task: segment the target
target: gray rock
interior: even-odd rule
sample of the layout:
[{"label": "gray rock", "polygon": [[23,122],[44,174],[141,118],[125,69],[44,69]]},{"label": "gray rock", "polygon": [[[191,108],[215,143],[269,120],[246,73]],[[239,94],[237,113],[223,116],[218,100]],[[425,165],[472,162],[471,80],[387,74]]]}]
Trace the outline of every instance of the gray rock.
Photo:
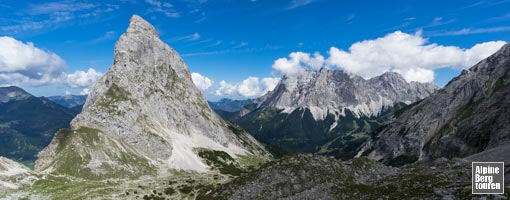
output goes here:
[{"label": "gray rock", "polygon": [[[392,72],[388,72],[376,77],[367,80],[355,75],[350,75],[342,71],[334,70],[324,68],[318,71],[314,71],[308,70],[303,74],[297,77],[290,77],[284,76],[274,90],[256,100],[257,107],[267,107],[283,109],[283,112],[290,113],[296,109],[301,108],[308,108],[312,113],[315,120],[323,120],[328,114],[332,114],[336,116],[345,115],[345,109],[352,111],[357,117],[364,116],[370,117],[379,115],[387,108],[392,107],[397,103],[403,102],[409,104],[417,100],[425,98],[439,88],[431,83],[406,82],[400,74]],[[246,111],[241,114],[247,115]]]}]

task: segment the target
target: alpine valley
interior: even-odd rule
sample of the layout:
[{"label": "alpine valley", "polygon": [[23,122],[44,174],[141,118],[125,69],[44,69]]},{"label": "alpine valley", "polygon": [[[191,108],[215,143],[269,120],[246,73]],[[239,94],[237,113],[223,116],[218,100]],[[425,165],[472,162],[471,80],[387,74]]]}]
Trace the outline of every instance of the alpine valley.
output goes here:
[{"label": "alpine valley", "polygon": [[[508,199],[510,194],[508,185],[503,195],[471,195],[471,161],[499,160],[507,162],[510,147],[509,124],[510,44],[506,45],[497,52],[464,72],[441,89],[432,84],[408,82],[399,74],[391,72],[369,79],[332,69],[306,70],[299,75],[282,77],[275,89],[255,100],[207,102],[193,82],[188,68],[177,52],[161,40],[155,28],[141,17],[133,15],[126,32],[121,35],[115,46],[113,66],[94,85],[79,114],[74,117],[72,110],[43,98],[36,98],[16,87],[0,89],[0,129],[13,140],[3,154],[12,156],[0,157],[0,198],[9,199],[296,199],[466,199],[479,198]],[[15,119],[34,117],[48,107],[64,119],[45,119],[55,123],[50,132],[26,131],[17,125],[24,122],[8,118],[25,112],[28,104],[37,109]],[[26,158],[12,149],[33,148],[27,159],[39,150],[33,170],[19,162]],[[54,99],[69,107],[76,102],[70,95],[67,99]],[[507,186],[510,179],[506,173]]]}]

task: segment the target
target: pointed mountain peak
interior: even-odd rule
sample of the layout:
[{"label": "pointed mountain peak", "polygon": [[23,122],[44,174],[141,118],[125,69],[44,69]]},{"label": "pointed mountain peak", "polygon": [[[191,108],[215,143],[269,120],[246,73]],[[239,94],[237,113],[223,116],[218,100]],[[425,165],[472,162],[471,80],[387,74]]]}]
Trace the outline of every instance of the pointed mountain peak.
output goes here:
[{"label": "pointed mountain peak", "polygon": [[[193,83],[188,68],[176,51],[159,39],[153,26],[135,14],[131,20],[128,29],[119,39],[115,47],[114,63],[105,74],[94,85],[81,112],[71,123],[73,130],[63,130],[57,133],[52,143],[40,153],[35,168],[41,171],[48,170],[83,177],[105,178],[105,174],[117,177],[119,173],[129,177],[154,174],[161,169],[179,169],[205,172],[210,169],[197,153],[196,148],[226,152],[233,157],[240,155],[262,155],[267,153],[257,141],[242,130],[238,131],[212,111],[203,95]],[[74,156],[92,158],[81,163],[71,171],[67,171],[66,161],[68,156]],[[89,144],[90,140],[82,138],[92,136],[99,139]],[[67,148],[74,149],[55,156],[55,153]],[[82,174],[82,167],[90,169],[91,174]],[[104,169],[108,169],[107,173],[101,174]],[[126,169],[132,170],[125,174]],[[94,146],[92,151],[89,146]]]},{"label": "pointed mountain peak", "polygon": [[400,83],[405,84],[403,83],[408,83],[401,74],[400,74],[396,72],[386,72],[382,74],[372,78],[368,80],[371,81],[380,81],[388,83]]},{"label": "pointed mountain peak", "polygon": [[129,26],[127,30],[128,33],[139,33],[147,35],[147,34],[157,36],[155,37],[159,37],[159,36],[155,28],[151,24],[141,17],[137,15],[133,15],[130,20]]},{"label": "pointed mountain peak", "polygon": [[387,78],[401,79],[404,80],[404,77],[400,74],[396,72],[386,72],[382,74],[378,77]]}]

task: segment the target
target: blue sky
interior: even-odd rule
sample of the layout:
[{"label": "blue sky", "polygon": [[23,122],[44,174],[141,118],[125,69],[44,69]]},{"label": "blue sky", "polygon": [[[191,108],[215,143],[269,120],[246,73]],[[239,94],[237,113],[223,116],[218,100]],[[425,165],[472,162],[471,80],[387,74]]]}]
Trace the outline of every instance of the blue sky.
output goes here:
[{"label": "blue sky", "polygon": [[[406,79],[425,82],[431,81],[441,86],[477,60],[493,52],[505,41],[509,41],[510,31],[510,0],[480,1],[393,1],[389,2],[375,1],[305,0],[179,0],[169,1],[149,0],[93,1],[72,0],[43,2],[39,1],[0,1],[0,35],[15,39],[0,41],[0,45],[22,50],[28,48],[46,55],[48,59],[22,64],[28,59],[37,59],[26,56],[19,60],[1,61],[13,50],[0,50],[0,85],[19,85],[35,95],[61,95],[67,91],[76,94],[84,91],[112,64],[114,43],[127,27],[129,19],[133,14],[138,14],[153,24],[160,34],[161,39],[178,51],[192,72],[199,73],[203,84],[202,89],[207,98],[214,100],[222,97],[243,98],[255,98],[270,89],[282,74],[293,74],[296,68],[306,68],[315,69],[323,67],[340,69],[369,78],[386,71],[400,71]],[[44,62],[50,62],[57,67],[47,72],[48,76],[26,75],[45,67]],[[430,55],[430,60],[442,60],[434,56],[443,55],[450,58],[440,62],[423,61],[422,55]],[[401,43],[409,47],[396,51],[393,45]],[[407,58],[404,60],[384,60],[384,56]],[[359,51],[354,51],[349,47],[358,42]],[[378,54],[367,61],[359,57]],[[291,55],[292,51],[305,53]],[[484,44],[477,48],[471,48],[478,44]],[[416,50],[417,54],[405,54]],[[258,92],[246,92],[253,89]],[[61,61],[56,62],[56,55]]]}]

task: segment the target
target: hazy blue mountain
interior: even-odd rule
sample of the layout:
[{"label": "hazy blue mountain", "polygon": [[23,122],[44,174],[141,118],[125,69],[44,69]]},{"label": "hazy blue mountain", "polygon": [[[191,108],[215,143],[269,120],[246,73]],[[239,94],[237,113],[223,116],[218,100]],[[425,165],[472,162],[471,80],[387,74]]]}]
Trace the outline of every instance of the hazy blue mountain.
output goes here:
[{"label": "hazy blue mountain", "polygon": [[81,106],[85,103],[87,96],[88,95],[66,95],[62,96],[52,96],[46,97],[49,99],[60,105],[70,108],[76,107],[77,106]]},{"label": "hazy blue mountain", "polygon": [[230,120],[232,121],[236,119],[239,115],[239,111],[244,110],[244,107],[250,104],[252,104],[255,99],[237,100],[230,99],[226,98],[223,98],[218,101],[212,102],[213,101],[208,101],[209,106],[219,115],[224,119]]}]

